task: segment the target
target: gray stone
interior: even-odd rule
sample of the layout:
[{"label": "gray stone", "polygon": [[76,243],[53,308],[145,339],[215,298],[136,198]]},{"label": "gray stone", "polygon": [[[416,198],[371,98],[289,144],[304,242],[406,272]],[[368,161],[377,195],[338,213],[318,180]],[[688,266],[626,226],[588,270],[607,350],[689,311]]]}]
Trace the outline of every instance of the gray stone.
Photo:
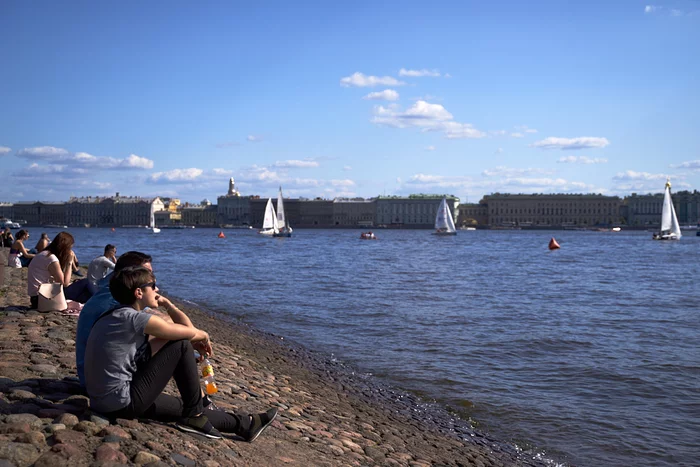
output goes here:
[{"label": "gray stone", "polygon": [[78,417],[72,414],[68,413],[63,414],[58,416],[53,422],[57,424],[62,424],[68,427],[73,427],[79,423]]},{"label": "gray stone", "polygon": [[182,465],[190,467],[195,467],[197,463],[193,460],[181,455],[176,453],[172,453],[171,455],[171,459],[177,463],[178,465]]},{"label": "gray stone", "polygon": [[31,444],[10,442],[10,443],[0,445],[0,458],[6,459],[14,464],[18,467],[30,467],[38,459],[41,453],[37,447]]},{"label": "gray stone", "polygon": [[28,423],[33,429],[37,429],[41,428],[42,424],[41,420],[37,416],[32,414],[22,413],[12,414],[6,417],[6,423]]},{"label": "gray stone", "polygon": [[8,396],[8,399],[12,400],[16,400],[31,399],[36,398],[35,394],[29,391],[18,389],[13,389]]},{"label": "gray stone", "polygon": [[106,418],[100,415],[94,414],[90,416],[90,421],[101,427],[108,426],[111,422]]},{"label": "gray stone", "polygon": [[160,458],[156,455],[145,451],[141,451],[137,453],[133,460],[134,463],[138,465],[148,464],[154,462],[159,462]]},{"label": "gray stone", "polygon": [[36,431],[27,433],[23,433],[19,435],[15,438],[15,442],[26,443],[31,444],[36,446],[40,449],[46,446],[46,438],[43,433]]},{"label": "gray stone", "polygon": [[57,367],[53,365],[43,364],[35,364],[37,365],[32,365],[28,368],[32,371],[44,374],[53,374],[57,373],[58,369]]},{"label": "gray stone", "polygon": [[55,431],[65,430],[66,426],[62,424],[51,424],[45,427],[46,432],[51,434],[57,432]]}]

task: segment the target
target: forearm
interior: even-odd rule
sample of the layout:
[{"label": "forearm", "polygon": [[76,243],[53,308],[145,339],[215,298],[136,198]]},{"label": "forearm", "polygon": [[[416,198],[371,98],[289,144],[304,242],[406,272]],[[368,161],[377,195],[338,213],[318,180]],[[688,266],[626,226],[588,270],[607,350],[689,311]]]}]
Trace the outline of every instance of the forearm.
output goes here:
[{"label": "forearm", "polygon": [[186,314],[180,310],[172,303],[167,303],[165,307],[168,314],[174,323],[180,324],[189,327],[194,328],[193,324]]}]

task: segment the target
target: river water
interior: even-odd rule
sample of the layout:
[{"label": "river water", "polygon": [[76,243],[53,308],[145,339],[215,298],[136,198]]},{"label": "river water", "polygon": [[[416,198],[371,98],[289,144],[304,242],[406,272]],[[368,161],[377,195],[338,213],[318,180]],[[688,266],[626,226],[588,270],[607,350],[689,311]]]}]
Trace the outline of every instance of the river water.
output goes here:
[{"label": "river water", "polygon": [[[171,295],[184,298],[335,357],[367,373],[446,406],[476,423],[478,428],[517,445],[532,454],[579,466],[619,465],[654,466],[698,465],[700,457],[700,287],[700,239],[691,232],[679,242],[654,242],[648,232],[510,231],[465,231],[452,238],[435,237],[425,230],[379,230],[377,241],[361,241],[357,230],[299,230],[289,239],[263,238],[251,230],[226,230],[226,239],[218,239],[215,229],[165,230],[155,235],[144,229],[70,229],[77,239],[76,252],[83,263],[99,254],[106,243],[114,243],[121,253],[133,248],[152,254],[159,285]],[[546,247],[550,237],[555,236],[563,248],[551,252]]]}]

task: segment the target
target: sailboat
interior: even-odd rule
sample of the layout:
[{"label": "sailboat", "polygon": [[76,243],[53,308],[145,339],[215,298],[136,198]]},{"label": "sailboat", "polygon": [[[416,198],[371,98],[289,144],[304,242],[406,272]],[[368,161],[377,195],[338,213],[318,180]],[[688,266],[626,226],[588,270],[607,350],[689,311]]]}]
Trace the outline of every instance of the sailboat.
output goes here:
[{"label": "sailboat", "polygon": [[155,227],[155,207],[154,203],[151,203],[150,217],[149,224],[149,229],[154,233],[160,233],[161,229]]},{"label": "sailboat", "polygon": [[673,204],[670,191],[671,185],[669,178],[666,182],[662,209],[661,228],[659,233],[653,235],[653,239],[658,240],[680,240],[682,235]]},{"label": "sailboat", "polygon": [[291,237],[293,230],[289,225],[285,218],[285,212],[283,204],[283,199],[282,190],[280,186],[277,201],[277,211],[276,215],[279,232],[272,235],[275,237]]},{"label": "sailboat", "polygon": [[266,205],[263,224],[262,229],[258,231],[259,234],[267,236],[273,236],[279,233],[279,227],[278,229],[277,219],[274,208],[272,204],[271,198],[269,198]]},{"label": "sailboat", "polygon": [[445,197],[444,197],[438,209],[435,222],[435,230],[434,234],[443,236],[446,235],[456,235],[456,228],[449,208]]}]

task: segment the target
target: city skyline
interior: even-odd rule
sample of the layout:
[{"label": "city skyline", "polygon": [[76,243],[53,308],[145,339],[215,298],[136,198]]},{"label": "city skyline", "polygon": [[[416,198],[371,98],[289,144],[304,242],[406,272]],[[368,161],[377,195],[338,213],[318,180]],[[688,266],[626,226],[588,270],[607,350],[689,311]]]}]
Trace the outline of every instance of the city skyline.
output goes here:
[{"label": "city skyline", "polygon": [[61,201],[73,196],[170,196],[193,202],[226,194],[225,180],[233,175],[240,193],[274,197],[280,184],[288,197],[370,197],[419,193],[450,193],[471,204],[492,193],[596,193],[621,196],[661,192],[668,176],[675,192],[700,187],[700,136],[695,127],[700,118],[700,64],[691,58],[700,53],[700,3],[693,0],[647,3],[628,0],[574,5],[545,0],[525,5],[518,2],[447,2],[435,5],[395,2],[334,5],[321,2],[273,3],[254,6],[218,3],[201,6],[179,2],[164,4],[121,3],[118,7],[93,3],[9,2],[2,5],[6,26],[0,30],[2,73],[0,120],[0,163],[3,167],[0,201]]}]

